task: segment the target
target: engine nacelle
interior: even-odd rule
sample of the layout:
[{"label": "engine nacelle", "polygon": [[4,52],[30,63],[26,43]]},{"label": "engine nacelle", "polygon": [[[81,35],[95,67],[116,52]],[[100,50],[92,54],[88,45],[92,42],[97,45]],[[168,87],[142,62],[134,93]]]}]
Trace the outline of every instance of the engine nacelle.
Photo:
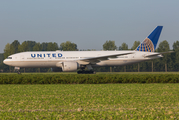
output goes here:
[{"label": "engine nacelle", "polygon": [[51,71],[56,72],[62,72],[62,68],[58,67],[54,67],[56,68],[51,68]]},{"label": "engine nacelle", "polygon": [[73,62],[67,61],[68,62],[63,62],[62,65],[62,70],[65,72],[70,72],[75,71],[79,68],[79,64],[77,62]]}]

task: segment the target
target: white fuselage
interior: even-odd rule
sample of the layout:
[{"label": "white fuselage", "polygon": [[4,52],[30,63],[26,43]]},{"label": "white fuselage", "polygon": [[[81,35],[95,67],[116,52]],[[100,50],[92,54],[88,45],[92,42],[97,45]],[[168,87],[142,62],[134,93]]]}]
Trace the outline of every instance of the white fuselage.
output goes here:
[{"label": "white fuselage", "polygon": [[[56,50],[58,51],[47,51],[23,52],[11,55],[6,59],[4,61],[5,64],[16,67],[63,67],[58,64],[58,63],[68,61],[73,61],[78,63],[81,65],[87,65],[87,63],[82,60],[84,59],[93,58],[102,56],[106,56],[115,54],[119,54],[132,52],[132,54],[125,55],[119,56],[115,58],[110,58],[110,57],[106,60],[101,60],[98,62],[94,64],[91,64],[92,67],[105,66],[118,66],[130,64],[139,62],[153,59],[162,57],[162,55],[157,55],[152,56],[152,54],[156,54],[155,52],[151,52],[131,51],[60,51]],[[146,57],[147,55],[151,55],[151,57]]]}]

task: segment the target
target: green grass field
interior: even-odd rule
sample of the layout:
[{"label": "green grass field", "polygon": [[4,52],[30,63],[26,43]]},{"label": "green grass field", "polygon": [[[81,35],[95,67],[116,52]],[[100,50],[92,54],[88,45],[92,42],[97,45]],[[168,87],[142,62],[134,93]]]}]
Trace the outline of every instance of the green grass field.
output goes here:
[{"label": "green grass field", "polygon": [[179,84],[58,84],[56,85],[0,85],[0,119],[179,119]]}]

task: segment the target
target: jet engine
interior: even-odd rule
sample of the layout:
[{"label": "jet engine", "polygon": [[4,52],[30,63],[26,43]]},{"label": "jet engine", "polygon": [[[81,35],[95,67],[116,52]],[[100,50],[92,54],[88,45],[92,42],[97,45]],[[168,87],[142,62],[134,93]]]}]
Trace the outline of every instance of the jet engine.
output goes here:
[{"label": "jet engine", "polygon": [[65,61],[67,62],[63,62],[62,65],[62,70],[65,72],[70,72],[75,71],[79,68],[79,64],[77,62]]}]

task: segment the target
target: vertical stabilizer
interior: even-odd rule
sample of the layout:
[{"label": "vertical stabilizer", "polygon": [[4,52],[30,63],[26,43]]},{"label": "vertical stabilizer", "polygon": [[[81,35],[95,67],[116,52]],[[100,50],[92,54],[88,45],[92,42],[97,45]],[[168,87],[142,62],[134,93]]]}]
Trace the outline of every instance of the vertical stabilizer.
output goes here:
[{"label": "vertical stabilizer", "polygon": [[147,38],[135,49],[135,51],[154,52],[156,48],[158,41],[159,38],[162,30],[163,26],[157,26]]}]

